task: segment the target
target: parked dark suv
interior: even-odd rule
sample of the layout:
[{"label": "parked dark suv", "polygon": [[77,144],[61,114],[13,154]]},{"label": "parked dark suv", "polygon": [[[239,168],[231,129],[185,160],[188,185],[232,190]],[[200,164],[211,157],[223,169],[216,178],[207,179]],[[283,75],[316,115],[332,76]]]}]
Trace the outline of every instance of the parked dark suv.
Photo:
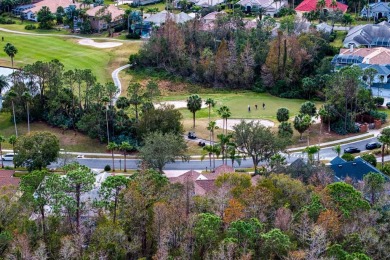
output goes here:
[{"label": "parked dark suv", "polygon": [[359,153],[360,151],[361,150],[355,147],[348,147],[344,149],[344,153],[351,153],[349,154],[355,153]]},{"label": "parked dark suv", "polygon": [[189,132],[188,134],[188,138],[191,139],[196,139],[197,137],[195,133],[196,132]]},{"label": "parked dark suv", "polygon": [[366,147],[367,150],[371,150],[374,149],[379,148],[381,147],[381,143],[377,142],[369,142],[371,143],[367,143],[365,147]]}]

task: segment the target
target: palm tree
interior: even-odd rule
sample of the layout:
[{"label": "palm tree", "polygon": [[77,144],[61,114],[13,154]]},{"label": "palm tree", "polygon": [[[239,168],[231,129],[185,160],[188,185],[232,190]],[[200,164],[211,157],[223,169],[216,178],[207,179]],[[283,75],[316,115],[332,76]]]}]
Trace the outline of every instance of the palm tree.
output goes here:
[{"label": "palm tree", "polygon": [[336,0],[332,0],[330,4],[330,6],[333,10],[334,11],[337,7],[337,1]]},{"label": "palm tree", "polygon": [[[210,147],[211,145],[214,149],[214,132],[217,128],[218,129],[220,128],[217,126],[215,121],[210,121],[208,126],[207,129],[208,130],[210,131]],[[215,167],[215,157],[213,153],[214,169]],[[211,157],[210,159],[210,169],[211,167]]]},{"label": "palm tree", "polygon": [[10,90],[8,93],[8,97],[10,98],[12,106],[13,114],[13,118],[15,130],[15,134],[17,138],[18,135],[16,122],[15,109],[14,104],[14,100],[17,95],[13,90]]},{"label": "palm tree", "polygon": [[324,11],[325,6],[326,8],[326,1],[324,0],[317,0],[316,8],[321,12],[319,13],[323,13]]},{"label": "palm tree", "polygon": [[27,115],[28,129],[28,133],[30,133],[30,118],[29,105],[32,99],[32,95],[28,92],[26,92],[28,91],[24,92],[22,96],[25,101],[26,101],[27,111]]},{"label": "palm tree", "polygon": [[365,70],[364,69],[363,74],[364,76],[362,77],[365,77],[368,84],[370,88],[370,91],[372,86],[372,85],[374,81],[375,77],[378,72],[376,69],[372,68],[369,68]]},{"label": "palm tree", "polygon": [[207,98],[205,102],[205,103],[208,107],[209,111],[208,113],[209,123],[210,121],[211,107],[214,107],[216,104],[215,100],[214,100],[211,98]]},{"label": "palm tree", "polygon": [[0,153],[1,167],[4,168],[3,158],[2,153],[2,143],[5,142],[5,139],[3,135],[0,135]]},{"label": "palm tree", "polygon": [[114,152],[118,147],[119,146],[115,143],[113,142],[109,142],[111,143],[108,143],[107,148],[106,146],[107,150],[111,151],[112,157],[112,171],[115,171],[114,156]]},{"label": "palm tree", "polygon": [[230,134],[224,135],[226,134],[220,134],[216,136],[219,139],[219,143],[220,149],[222,156],[222,160],[223,164],[226,164],[226,158],[227,158],[226,154],[227,146],[232,145],[234,144],[231,141],[231,140],[233,136]]},{"label": "palm tree", "polygon": [[[227,134],[227,122],[228,118],[232,117],[231,116],[231,113],[229,108],[228,107],[224,105],[225,106],[220,107],[217,111],[217,112],[221,118],[222,118],[224,122],[223,123],[223,130],[225,129],[225,134]],[[226,130],[225,127],[225,125],[226,126]]]},{"label": "palm tree", "polygon": [[128,171],[127,170],[126,163],[126,159],[127,153],[133,149],[133,146],[131,145],[127,142],[122,142],[119,146],[119,150],[121,150],[123,152],[124,156],[124,172]]},{"label": "palm tree", "polygon": [[[307,153],[308,155],[308,162],[312,164],[314,161],[314,154],[318,153],[319,155],[320,147],[318,146],[310,146],[306,147],[303,151],[303,153]],[[319,163],[319,159],[318,157],[318,161]]]},{"label": "palm tree", "polygon": [[4,52],[11,58],[11,65],[13,70],[14,67],[13,63],[14,59],[14,58],[18,51],[16,47],[12,44],[11,43],[7,43],[4,48]]},{"label": "palm tree", "polygon": [[11,135],[8,140],[8,143],[12,145],[13,149],[13,153],[15,153],[15,145],[17,141],[17,137],[15,135]]},{"label": "palm tree", "polygon": [[109,145],[110,141],[109,136],[109,131],[108,116],[108,104],[110,101],[109,97],[106,96],[101,99],[101,100],[104,104],[106,109],[105,108],[106,116],[106,120],[107,136],[107,142]]},{"label": "palm tree", "polygon": [[232,167],[234,167],[234,163],[235,161],[239,164],[237,165],[241,165],[241,156],[237,153],[236,144],[233,143],[227,147],[228,158],[231,159]]},{"label": "palm tree", "polygon": [[333,147],[332,150],[337,153],[337,156],[340,156],[341,152],[341,146],[339,145],[337,145]]},{"label": "palm tree", "polygon": [[187,100],[187,107],[190,112],[192,112],[193,116],[193,128],[195,128],[195,115],[197,111],[201,109],[202,104],[202,100],[201,97],[195,94],[196,95],[191,95]]}]

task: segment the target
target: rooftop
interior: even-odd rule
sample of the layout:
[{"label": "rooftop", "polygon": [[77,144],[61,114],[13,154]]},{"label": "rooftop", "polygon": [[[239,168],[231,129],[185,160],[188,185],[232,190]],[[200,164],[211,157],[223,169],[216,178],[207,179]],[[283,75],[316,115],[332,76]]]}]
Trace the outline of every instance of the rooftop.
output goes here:
[{"label": "rooftop", "polygon": [[[301,12],[308,12],[317,10],[317,0],[305,0],[299,4],[295,9],[296,11]],[[330,10],[337,9],[342,11],[345,12],[347,11],[348,7],[347,5],[339,2],[337,2],[337,7],[335,8],[332,7],[332,0],[325,0],[326,4],[326,8]]]},{"label": "rooftop", "polygon": [[[110,13],[113,21],[120,19],[125,13],[125,11],[113,5],[112,5],[105,6],[106,10],[104,12],[104,14],[106,14]],[[86,14],[89,16],[93,17],[97,15],[100,10],[102,10],[103,6],[96,6],[86,11]]]},{"label": "rooftop", "polygon": [[54,13],[58,10],[56,9],[61,6],[61,7],[66,8],[72,5],[73,5],[77,7],[81,7],[79,6],[81,5],[73,0],[44,0],[33,4],[31,5],[35,6],[28,10],[34,13],[37,13],[41,8],[45,6],[49,8],[52,13]]}]

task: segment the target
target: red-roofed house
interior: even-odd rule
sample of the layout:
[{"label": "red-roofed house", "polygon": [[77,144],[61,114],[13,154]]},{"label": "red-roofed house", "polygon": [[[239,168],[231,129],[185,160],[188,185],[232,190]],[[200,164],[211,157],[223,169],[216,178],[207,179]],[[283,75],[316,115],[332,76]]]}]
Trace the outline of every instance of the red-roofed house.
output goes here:
[{"label": "red-roofed house", "polygon": [[[317,10],[317,4],[318,0],[305,0],[299,4],[295,9],[296,12],[301,14]],[[324,10],[331,11],[336,10],[340,10],[344,13],[347,11],[348,7],[346,4],[341,3],[337,2],[337,7],[333,7],[332,4],[332,0],[325,0],[326,5],[325,6]]]},{"label": "red-roofed house", "polygon": [[[107,29],[110,25],[112,27],[119,24],[123,22],[125,11],[121,9],[114,5],[109,5],[107,6],[97,6],[86,11],[86,13],[89,17],[89,19],[91,23],[92,29],[98,31]],[[105,15],[111,15],[111,20],[110,24],[108,24],[106,20],[100,18]]]}]

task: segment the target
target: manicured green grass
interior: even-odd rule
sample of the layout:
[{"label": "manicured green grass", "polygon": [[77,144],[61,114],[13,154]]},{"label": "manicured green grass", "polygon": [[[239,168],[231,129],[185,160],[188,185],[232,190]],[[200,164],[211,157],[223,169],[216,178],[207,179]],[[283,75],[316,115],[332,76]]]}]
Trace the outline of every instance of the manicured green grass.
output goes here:
[{"label": "manicured green grass", "polygon": [[333,46],[337,48],[342,48],[343,44],[343,41],[346,35],[346,32],[340,31],[336,31],[336,37],[334,41],[330,43]]},{"label": "manicured green grass", "polygon": [[[301,104],[306,101],[298,99],[286,99],[275,97],[265,93],[255,93],[251,91],[233,91],[231,92],[224,92],[212,94],[200,94],[201,98],[204,100],[211,98],[215,100],[218,104],[212,109],[211,116],[214,119],[219,119],[217,112],[217,110],[220,106],[225,105],[229,107],[232,114],[231,118],[242,119],[240,118],[260,119],[258,118],[276,121],[276,112],[281,107],[285,107],[289,109],[291,117],[298,114]],[[162,100],[171,101],[186,100],[189,95],[177,95],[171,94],[168,96],[162,97]],[[208,118],[208,109],[204,108],[196,113],[196,118]],[[186,118],[192,118],[192,114],[186,109],[180,109],[185,119]],[[251,112],[248,112],[248,104],[251,108]],[[255,104],[258,104],[258,110],[255,109]],[[263,102],[265,105],[265,110],[262,109]],[[315,102],[318,106],[323,103]]]},{"label": "manicured green grass", "polygon": [[[78,44],[78,39],[70,39],[65,37],[47,36],[37,36],[8,33],[1,32],[0,35],[5,38],[4,42],[0,42],[0,50],[3,50],[5,44],[8,42],[12,43],[19,50],[15,57],[15,67],[21,67],[39,60],[46,61],[57,59],[63,63],[66,69],[91,69],[99,81],[103,83],[111,79],[111,73],[115,68],[125,64],[130,54],[138,51],[139,43],[135,42],[124,43],[122,46],[108,49],[100,49],[93,47],[85,46]],[[2,51],[0,51],[0,66],[12,66],[9,57]]]}]

